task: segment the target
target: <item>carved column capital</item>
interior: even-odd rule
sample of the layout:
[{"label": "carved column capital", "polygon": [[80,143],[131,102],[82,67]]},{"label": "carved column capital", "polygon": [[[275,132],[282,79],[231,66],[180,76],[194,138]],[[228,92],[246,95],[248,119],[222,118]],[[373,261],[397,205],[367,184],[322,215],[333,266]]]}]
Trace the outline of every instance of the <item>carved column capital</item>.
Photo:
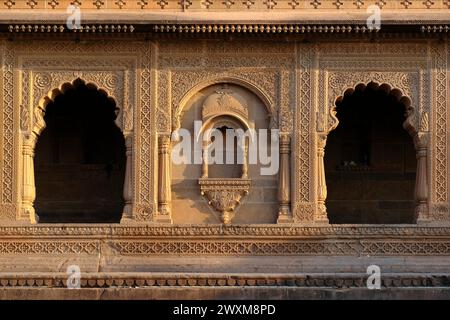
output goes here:
[{"label": "carved column capital", "polygon": [[160,134],[158,137],[158,152],[161,153],[166,154],[164,153],[169,153],[170,146],[171,142],[171,135],[169,134]]},{"label": "carved column capital", "polygon": [[279,138],[279,150],[280,154],[289,154],[291,150],[291,138],[289,134],[287,133],[280,133]]},{"label": "carved column capital", "polygon": [[318,134],[317,137],[317,150],[323,157],[324,155],[323,153],[326,146],[327,140],[327,135],[325,134]]},{"label": "carved column capital", "polygon": [[35,147],[38,137],[34,132],[30,132],[32,133],[23,133],[22,136],[22,153],[25,155],[29,155],[33,157],[34,157],[34,151]]},{"label": "carved column capital", "polygon": [[429,132],[418,132],[414,137],[414,142],[417,152],[417,156],[426,156],[427,149],[429,141]]}]

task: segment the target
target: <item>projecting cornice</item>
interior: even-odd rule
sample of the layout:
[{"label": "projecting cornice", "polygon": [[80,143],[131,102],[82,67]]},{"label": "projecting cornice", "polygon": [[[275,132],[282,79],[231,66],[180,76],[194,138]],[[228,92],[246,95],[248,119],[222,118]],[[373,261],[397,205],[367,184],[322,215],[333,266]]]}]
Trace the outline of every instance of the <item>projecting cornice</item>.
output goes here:
[{"label": "projecting cornice", "polygon": [[[371,14],[364,10],[345,10],[341,9],[317,10],[277,10],[255,11],[244,10],[238,11],[189,10],[185,11],[157,10],[133,10],[81,9],[81,22],[89,24],[95,23],[112,24],[204,24],[254,24],[258,23],[283,24],[365,24]],[[406,10],[399,9],[395,10],[380,10],[381,25],[426,24],[450,24],[450,9],[434,10],[430,9]],[[66,13],[67,7],[63,10],[43,9],[5,9],[0,7],[0,24],[9,24],[41,23],[54,24],[65,23],[71,14]]]},{"label": "projecting cornice", "polygon": [[136,10],[143,12],[156,11],[165,12],[194,11],[215,11],[230,12],[243,11],[247,12],[262,11],[312,11],[316,12],[329,11],[339,11],[343,12],[351,10],[356,11],[364,11],[370,6],[375,4],[383,10],[397,10],[411,12],[419,10],[439,10],[450,9],[450,1],[446,0],[379,0],[375,1],[363,0],[251,0],[229,0],[227,1],[219,0],[111,0],[8,0],[0,2],[0,9],[15,10],[23,9],[28,11],[32,10],[47,9],[57,11],[65,10],[70,3],[78,6],[84,10],[97,10],[110,11],[119,10],[123,11]]}]

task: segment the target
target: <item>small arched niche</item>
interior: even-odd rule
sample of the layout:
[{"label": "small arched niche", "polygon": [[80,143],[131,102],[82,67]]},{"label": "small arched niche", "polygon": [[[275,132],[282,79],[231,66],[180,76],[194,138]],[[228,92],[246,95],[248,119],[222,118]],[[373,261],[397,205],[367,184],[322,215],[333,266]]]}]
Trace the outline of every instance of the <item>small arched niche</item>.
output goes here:
[{"label": "small arched niche", "polygon": [[[261,164],[250,162],[247,157],[245,163],[238,163],[239,154],[245,154],[245,145],[239,145],[238,140],[233,134],[237,129],[247,134],[246,141],[249,141],[247,129],[254,129],[257,134],[260,129],[267,129],[267,138],[270,150],[270,131],[271,117],[267,107],[257,95],[248,89],[241,86],[229,83],[220,83],[203,88],[191,97],[184,106],[180,119],[180,133],[185,132],[194,138],[195,142],[185,156],[190,159],[190,163],[183,163],[179,164],[172,162],[172,218],[174,223],[222,223],[221,214],[212,208],[201,194],[199,188],[199,183],[214,184],[225,186],[233,182],[236,188],[246,188],[251,180],[250,192],[240,206],[239,213],[233,217],[233,223],[275,223],[277,219],[278,201],[277,203],[278,175],[267,176],[261,175]],[[223,164],[203,162],[205,148],[205,144],[209,144],[216,139],[213,131],[222,136],[226,131],[230,131],[231,142],[228,146],[233,149],[233,163],[226,164],[227,139],[221,139],[223,149]],[[180,140],[173,143],[173,150],[177,150],[179,144],[183,144],[184,137],[180,135]],[[229,188],[224,189],[222,194],[216,193],[217,197],[230,196]]]},{"label": "small arched niche", "polygon": [[403,223],[410,224],[415,222],[415,203],[414,195],[416,179],[416,153],[413,138],[414,133],[404,129],[406,117],[411,106],[409,98],[403,96],[399,90],[393,89],[388,85],[371,82],[366,85],[361,83],[352,89],[347,90],[336,102],[336,114],[339,124],[328,136],[325,151],[325,170],[327,193],[326,207],[330,223],[381,224],[394,224]]},{"label": "small arched niche", "polygon": [[206,98],[202,107],[202,126],[199,134],[202,140],[202,151],[203,159],[202,178],[230,178],[228,179],[248,178],[248,146],[250,142],[253,124],[249,123],[249,114],[245,99],[230,89],[225,88],[221,90],[217,90]]},{"label": "small arched niche", "polygon": [[115,122],[119,110],[114,100],[93,84],[87,84],[80,78],[71,83],[64,84],[60,90],[54,90],[51,99],[47,99],[44,106],[44,123],[35,132],[39,134],[35,147],[35,156],[34,160],[36,193],[34,205],[40,222],[47,223],[78,223],[119,222],[124,208],[123,191],[126,158],[124,136]]}]

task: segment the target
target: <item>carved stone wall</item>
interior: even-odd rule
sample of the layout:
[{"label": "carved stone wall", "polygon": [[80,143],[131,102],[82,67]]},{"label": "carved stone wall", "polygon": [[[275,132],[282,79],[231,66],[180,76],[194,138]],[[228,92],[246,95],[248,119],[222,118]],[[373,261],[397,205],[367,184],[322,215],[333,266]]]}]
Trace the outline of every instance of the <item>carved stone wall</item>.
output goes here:
[{"label": "carved stone wall", "polygon": [[431,107],[433,133],[431,136],[431,143],[432,149],[431,164],[433,172],[431,173],[432,187],[433,192],[432,195],[431,214],[433,219],[439,221],[450,220],[450,215],[448,181],[449,176],[448,165],[448,158],[449,154],[448,143],[448,108],[449,104],[448,69],[448,43],[441,43],[431,47],[432,60],[432,64],[431,84],[434,89],[431,95],[432,109]]},{"label": "carved stone wall", "polygon": [[2,43],[3,71],[3,98],[2,171],[2,195],[1,218],[11,220],[27,220],[26,216],[20,216],[20,208],[21,170],[16,170],[21,161],[20,140],[24,140],[34,132],[38,134],[43,126],[43,114],[45,110],[46,101],[53,99],[55,92],[65,84],[70,83],[79,78],[98,87],[114,99],[120,111],[116,122],[126,136],[135,135],[133,151],[134,162],[132,168],[134,213],[133,219],[151,221],[155,198],[154,165],[154,143],[153,120],[151,82],[151,51],[149,42],[128,44],[112,41],[79,44],[63,41],[50,44],[36,41],[31,43],[27,42]]},{"label": "carved stone wall", "polygon": [[[259,42],[245,44],[237,42],[223,43],[200,41],[195,43],[163,42],[159,43],[158,66],[159,71],[158,94],[157,127],[159,132],[165,132],[178,128],[183,109],[190,97],[200,90],[211,85],[219,83],[232,83],[245,87],[254,93],[265,103],[269,113],[273,116],[273,126],[285,132],[292,132],[292,100],[295,96],[293,89],[293,75],[295,64],[294,48],[291,44],[280,43],[275,46]],[[167,120],[172,118],[172,124]]]},{"label": "carved stone wall", "polygon": [[[445,76],[446,62],[444,45],[428,45],[409,43],[360,44],[348,43],[340,44],[328,43],[308,46],[299,45],[298,90],[298,104],[296,116],[296,144],[295,172],[298,177],[295,190],[299,190],[295,197],[294,211],[297,221],[308,222],[321,221],[325,218],[317,206],[317,192],[318,166],[315,152],[318,136],[325,134],[337,125],[331,109],[335,106],[336,99],[343,95],[345,91],[361,83],[366,84],[372,81],[381,84],[387,84],[399,90],[412,101],[412,113],[409,120],[416,132],[421,131],[420,122],[431,114],[437,125],[431,124],[431,141],[428,147],[429,160],[427,175],[433,183],[430,189],[430,219],[449,220],[442,216],[442,210],[447,207],[447,159],[442,155],[447,154],[446,127],[446,99]],[[432,65],[440,66],[431,70]],[[428,131],[428,124],[424,130]]]},{"label": "carved stone wall", "polygon": [[189,41],[171,40],[156,42],[127,42],[114,40],[80,43],[61,41],[17,41],[12,42],[0,41],[0,51],[2,64],[1,81],[1,178],[0,219],[11,221],[25,219],[20,213],[22,142],[35,129],[37,120],[42,122],[43,98],[52,98],[53,90],[78,78],[94,84],[115,99],[120,111],[117,123],[125,133],[133,135],[133,219],[151,222],[156,214],[157,184],[156,136],[170,133],[179,126],[184,107],[191,97],[204,88],[219,83],[230,83],[244,87],[260,98],[271,117],[271,125],[285,134],[292,135],[292,211],[296,223],[326,223],[326,218],[318,207],[318,138],[332,128],[335,120],[330,110],[347,89],[373,81],[381,84],[385,83],[398,90],[412,101],[411,126],[418,132],[428,115],[430,137],[428,147],[429,219],[442,221],[450,219],[448,180],[448,65],[449,49],[447,43],[421,41],[369,43],[359,42],[318,42],[314,44],[288,42],[234,41],[221,42],[202,40]]}]

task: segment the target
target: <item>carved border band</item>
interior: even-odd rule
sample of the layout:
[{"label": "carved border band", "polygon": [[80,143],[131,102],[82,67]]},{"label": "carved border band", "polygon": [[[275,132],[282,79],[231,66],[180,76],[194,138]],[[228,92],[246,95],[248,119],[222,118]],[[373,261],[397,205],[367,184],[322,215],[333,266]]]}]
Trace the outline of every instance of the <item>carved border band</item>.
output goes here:
[{"label": "carved border band", "polygon": [[99,255],[101,246],[109,245],[118,254],[123,256],[176,255],[228,255],[251,256],[306,256],[310,255],[331,256],[450,256],[450,238],[434,240],[429,239],[419,240],[407,240],[403,239],[391,240],[366,239],[362,240],[349,240],[336,238],[327,240],[291,240],[283,239],[275,240],[271,239],[259,240],[227,239],[221,240],[211,239],[163,240],[159,239],[155,240],[120,239],[107,241],[101,240],[81,240],[47,239],[42,241],[22,240],[0,240],[0,255],[19,254],[77,255],[82,254]]},{"label": "carved border band", "polygon": [[2,110],[2,166],[1,173],[2,183],[1,198],[2,204],[1,211],[1,216],[8,220],[16,220],[16,202],[17,198],[16,191],[16,182],[14,178],[14,173],[16,169],[16,163],[14,155],[14,148],[17,148],[17,138],[14,132],[15,127],[14,116],[15,113],[13,99],[14,89],[14,53],[10,47],[6,42],[2,42],[3,89],[2,96],[3,107]]}]

